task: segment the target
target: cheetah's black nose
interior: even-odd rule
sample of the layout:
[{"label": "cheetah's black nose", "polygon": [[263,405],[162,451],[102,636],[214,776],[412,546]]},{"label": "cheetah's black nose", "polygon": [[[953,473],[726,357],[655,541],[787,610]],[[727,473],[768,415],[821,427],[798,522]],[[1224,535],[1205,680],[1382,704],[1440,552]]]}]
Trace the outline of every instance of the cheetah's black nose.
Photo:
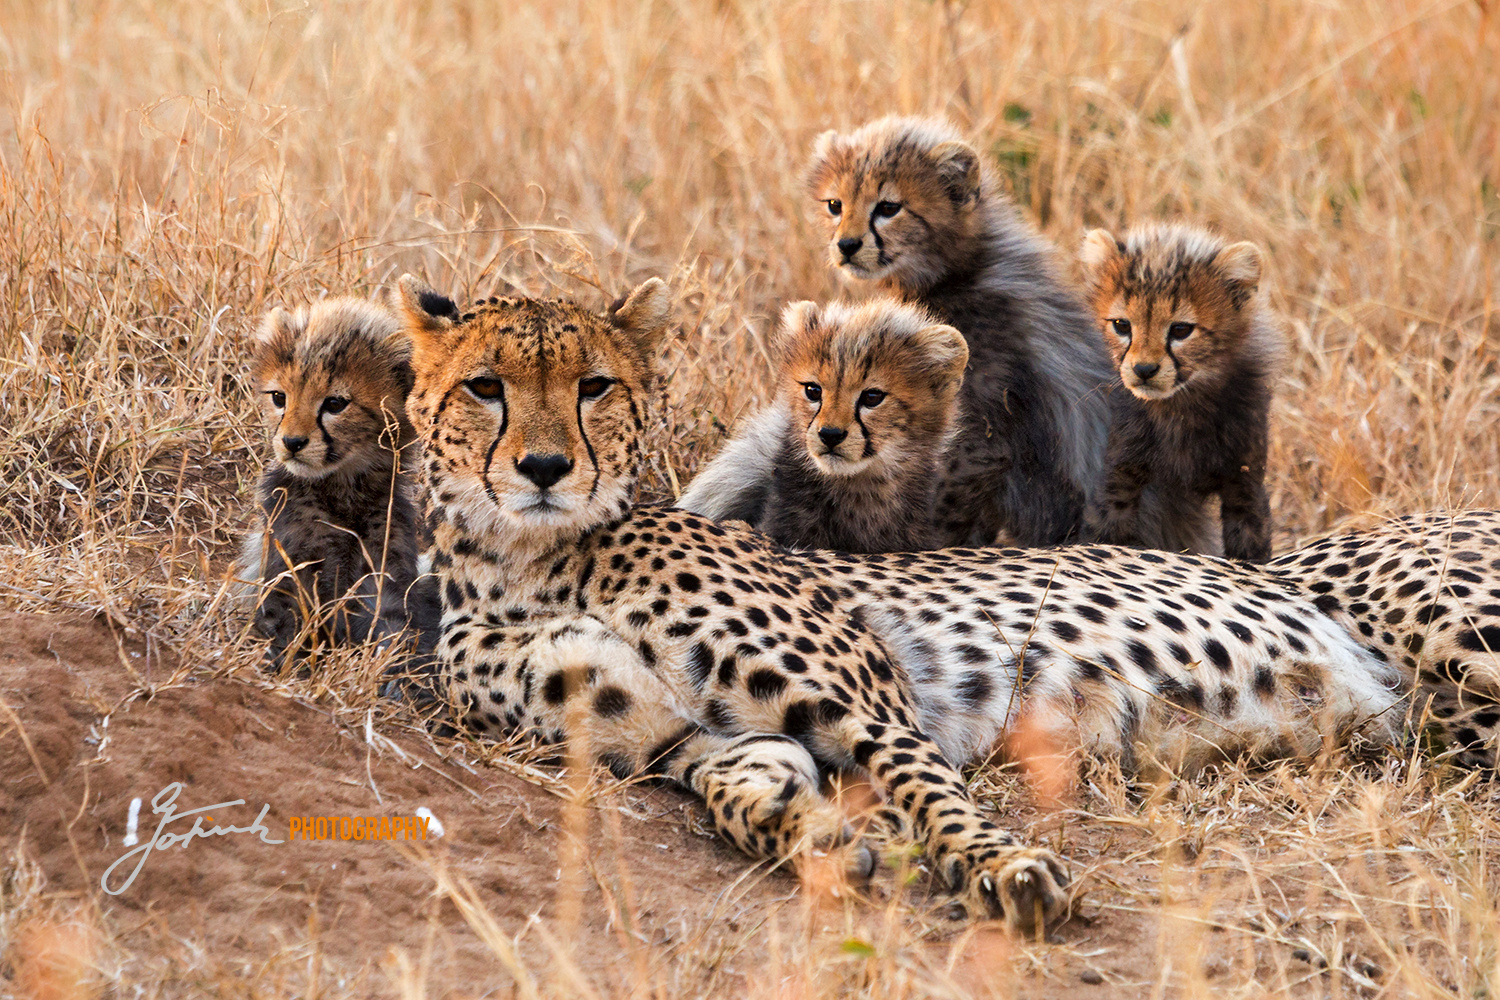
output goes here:
[{"label": "cheetah's black nose", "polygon": [[281,439],[283,445],[289,454],[295,455],[299,452],[307,445],[309,438],[305,436],[285,436]]},{"label": "cheetah's black nose", "polygon": [[848,430],[839,428],[823,427],[818,432],[818,437],[828,448],[832,449],[848,437]]},{"label": "cheetah's black nose", "polygon": [[1133,366],[1133,370],[1137,377],[1144,381],[1151,379],[1160,369],[1160,363],[1138,363]]},{"label": "cheetah's black nose", "polygon": [[570,472],[574,465],[573,461],[560,454],[528,454],[516,463],[516,470],[543,490],[549,488]]},{"label": "cheetah's black nose", "polygon": [[845,259],[850,259],[859,250],[862,245],[862,238],[846,237],[838,240],[837,245],[841,253]]}]

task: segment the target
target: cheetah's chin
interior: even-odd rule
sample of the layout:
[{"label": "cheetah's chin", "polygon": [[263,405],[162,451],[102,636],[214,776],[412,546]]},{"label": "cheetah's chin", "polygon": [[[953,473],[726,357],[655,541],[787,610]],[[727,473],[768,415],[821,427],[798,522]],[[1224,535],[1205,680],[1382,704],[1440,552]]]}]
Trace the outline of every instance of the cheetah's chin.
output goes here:
[{"label": "cheetah's chin", "polygon": [[292,475],[300,479],[311,481],[325,478],[334,472],[339,467],[323,465],[314,466],[295,458],[288,457],[279,459],[284,469]]},{"label": "cheetah's chin", "polygon": [[1175,386],[1165,389],[1159,388],[1151,385],[1127,383],[1127,387],[1131,393],[1140,399],[1148,401],[1158,401],[1166,399],[1175,394],[1181,386]]},{"label": "cheetah's chin", "polygon": [[837,268],[848,277],[866,281],[880,280],[888,275],[895,269],[895,258],[889,258],[873,268],[853,261],[843,260],[838,263]]},{"label": "cheetah's chin", "polygon": [[818,470],[827,476],[851,478],[862,473],[872,464],[872,460],[864,457],[851,459],[835,453],[816,453],[809,454]]}]

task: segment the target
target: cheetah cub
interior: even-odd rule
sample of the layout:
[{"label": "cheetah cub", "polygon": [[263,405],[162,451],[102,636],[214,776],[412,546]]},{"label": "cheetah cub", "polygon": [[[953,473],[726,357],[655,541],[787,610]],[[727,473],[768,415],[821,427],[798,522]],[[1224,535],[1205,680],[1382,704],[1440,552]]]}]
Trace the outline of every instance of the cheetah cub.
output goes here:
[{"label": "cheetah cub", "polygon": [[826,230],[829,260],[843,275],[922,306],[960,331],[968,343],[970,369],[962,389],[962,418],[939,488],[938,521],[943,544],[989,544],[1001,533],[1027,546],[1056,544],[1078,536],[1101,469],[1107,440],[1109,364],[1082,299],[1066,280],[1050,246],[1021,218],[977,153],[946,123],[937,119],[883,118],[847,134],[827,132],[816,141],[808,183]]},{"label": "cheetah cub", "polygon": [[[408,344],[397,316],[385,307],[358,299],[336,297],[291,311],[277,308],[266,317],[255,336],[252,378],[262,395],[275,460],[262,473],[255,490],[257,523],[245,538],[237,571],[247,599],[255,602],[255,629],[270,641],[269,659],[276,665],[306,652],[318,641],[340,644],[395,636],[408,626],[408,603],[417,611],[418,512],[413,497],[416,458],[404,401],[412,386]],[[434,589],[428,597],[433,627],[439,613]]]},{"label": "cheetah cub", "polygon": [[[1271,523],[1265,486],[1271,382],[1283,351],[1280,331],[1258,293],[1262,270],[1261,252],[1250,242],[1230,244],[1201,230],[1182,226],[1150,226],[1131,230],[1122,241],[1098,228],[1086,234],[1081,252],[1094,310],[1128,396],[1117,392],[1115,420],[1110,436],[1105,487],[1091,514],[1091,526],[1101,541],[1180,551],[1189,550],[1263,563],[1271,556]],[[1209,500],[1219,496],[1221,531],[1215,532]]]},{"label": "cheetah cub", "polygon": [[[753,448],[727,449],[693,483],[678,506],[699,513],[740,516],[788,547],[856,552],[912,551],[936,548],[940,542],[933,520],[936,486],[953,426],[968,350],[961,333],[914,306],[883,298],[860,305],[796,303],[786,308],[781,329],[781,352],[774,403],[752,420],[756,427],[741,438]],[[743,470],[764,468],[770,475],[742,475]]]}]

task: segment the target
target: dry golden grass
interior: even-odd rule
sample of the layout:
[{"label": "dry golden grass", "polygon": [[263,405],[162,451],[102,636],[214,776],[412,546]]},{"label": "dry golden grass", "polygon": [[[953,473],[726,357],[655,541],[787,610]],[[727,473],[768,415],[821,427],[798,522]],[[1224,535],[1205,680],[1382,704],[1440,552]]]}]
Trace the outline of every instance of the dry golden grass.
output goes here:
[{"label": "dry golden grass", "polygon": [[[765,333],[784,300],[837,294],[807,217],[799,171],[813,135],[889,112],[946,112],[982,144],[1023,206],[1067,252],[1086,226],[1186,215],[1267,247],[1273,303],[1289,322],[1293,359],[1278,403],[1271,481],[1280,548],[1351,516],[1500,501],[1500,9],[1490,0],[1270,0],[1262,4],[1064,0],[1052,4],[726,0],[493,3],[0,0],[0,599],[17,608],[98,610],[197,662],[250,671],[256,653],[224,603],[224,572],[262,440],[244,381],[248,334],[264,308],[331,292],[366,292],[410,269],[463,296],[510,289],[602,300],[648,274],[667,276],[679,294],[678,321],[649,487],[671,491],[766,389]],[[1143,806],[1106,777],[1036,824],[1090,873],[1095,927],[1144,913],[1139,979],[1118,983],[1121,995],[1494,996],[1500,986],[1496,867],[1500,804],[1484,784],[1443,785],[1420,769],[1369,772],[1294,767],[1197,781]],[[675,996],[701,988],[752,996],[1003,996],[1070,985],[1047,978],[1068,949],[1087,958],[1087,935],[1062,945],[1007,942],[984,930],[930,944],[927,919],[904,904],[834,906],[832,926],[809,891],[744,939],[763,975],[748,982],[682,974],[727,958],[681,951],[641,965],[626,995]],[[212,955],[125,956],[52,911],[21,858],[6,867],[0,926],[67,955],[99,952],[121,995],[175,995],[183,967],[234,996]],[[373,705],[372,669],[289,683],[342,711]],[[1013,778],[981,774],[978,792],[1009,812],[1027,795]],[[426,997],[419,956],[390,963],[388,989]],[[249,996],[303,995],[269,955]],[[506,966],[506,935],[472,907],[474,931]],[[587,995],[593,986],[563,974],[535,985],[545,995]]]}]

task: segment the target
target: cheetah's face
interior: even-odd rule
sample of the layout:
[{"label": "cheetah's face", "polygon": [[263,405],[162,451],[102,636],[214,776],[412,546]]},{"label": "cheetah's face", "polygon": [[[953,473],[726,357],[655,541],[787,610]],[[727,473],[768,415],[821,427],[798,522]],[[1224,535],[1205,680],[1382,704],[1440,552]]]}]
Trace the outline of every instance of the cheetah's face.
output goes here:
[{"label": "cheetah's face", "polygon": [[468,313],[408,275],[401,283],[402,308],[414,346],[415,387],[409,403],[410,416],[425,444],[428,481],[437,507],[463,519],[471,529],[521,534],[536,539],[576,535],[621,514],[628,506],[637,475],[639,445],[656,344],[666,325],[669,297],[665,285],[653,278],[603,317],[571,303],[520,298],[490,299]]},{"label": "cheetah's face", "polygon": [[900,125],[881,121],[850,134],[825,133],[816,144],[808,184],[816,203],[815,211],[827,236],[829,263],[848,277],[865,280],[892,279],[906,285],[924,286],[941,275],[942,248],[933,247],[934,240],[971,229],[981,187],[979,156],[970,146],[937,133],[920,141],[888,142],[878,133]]},{"label": "cheetah's face", "polygon": [[268,315],[256,336],[252,378],[260,393],[276,459],[294,476],[314,480],[338,473],[353,474],[393,461],[393,452],[412,439],[405,413],[405,399],[410,387],[409,349],[396,314],[374,303],[353,299],[331,299],[291,312],[277,308]]},{"label": "cheetah's face", "polygon": [[1123,243],[1101,229],[1087,234],[1082,255],[1090,281],[1093,307],[1125,387],[1143,400],[1163,400],[1194,382],[1210,384],[1227,374],[1228,362],[1244,339],[1248,318],[1247,307],[1260,279],[1261,263],[1258,248],[1247,242],[1227,246],[1208,235],[1190,230],[1150,228],[1132,232]]},{"label": "cheetah's face", "polygon": [[940,324],[922,309],[883,297],[855,307],[837,303],[820,308],[811,302],[794,303],[785,311],[782,328],[783,355],[777,387],[801,431],[807,457],[818,470],[827,476],[850,477],[901,466],[908,455],[940,447],[951,429],[968,354],[966,342],[954,328]]}]

